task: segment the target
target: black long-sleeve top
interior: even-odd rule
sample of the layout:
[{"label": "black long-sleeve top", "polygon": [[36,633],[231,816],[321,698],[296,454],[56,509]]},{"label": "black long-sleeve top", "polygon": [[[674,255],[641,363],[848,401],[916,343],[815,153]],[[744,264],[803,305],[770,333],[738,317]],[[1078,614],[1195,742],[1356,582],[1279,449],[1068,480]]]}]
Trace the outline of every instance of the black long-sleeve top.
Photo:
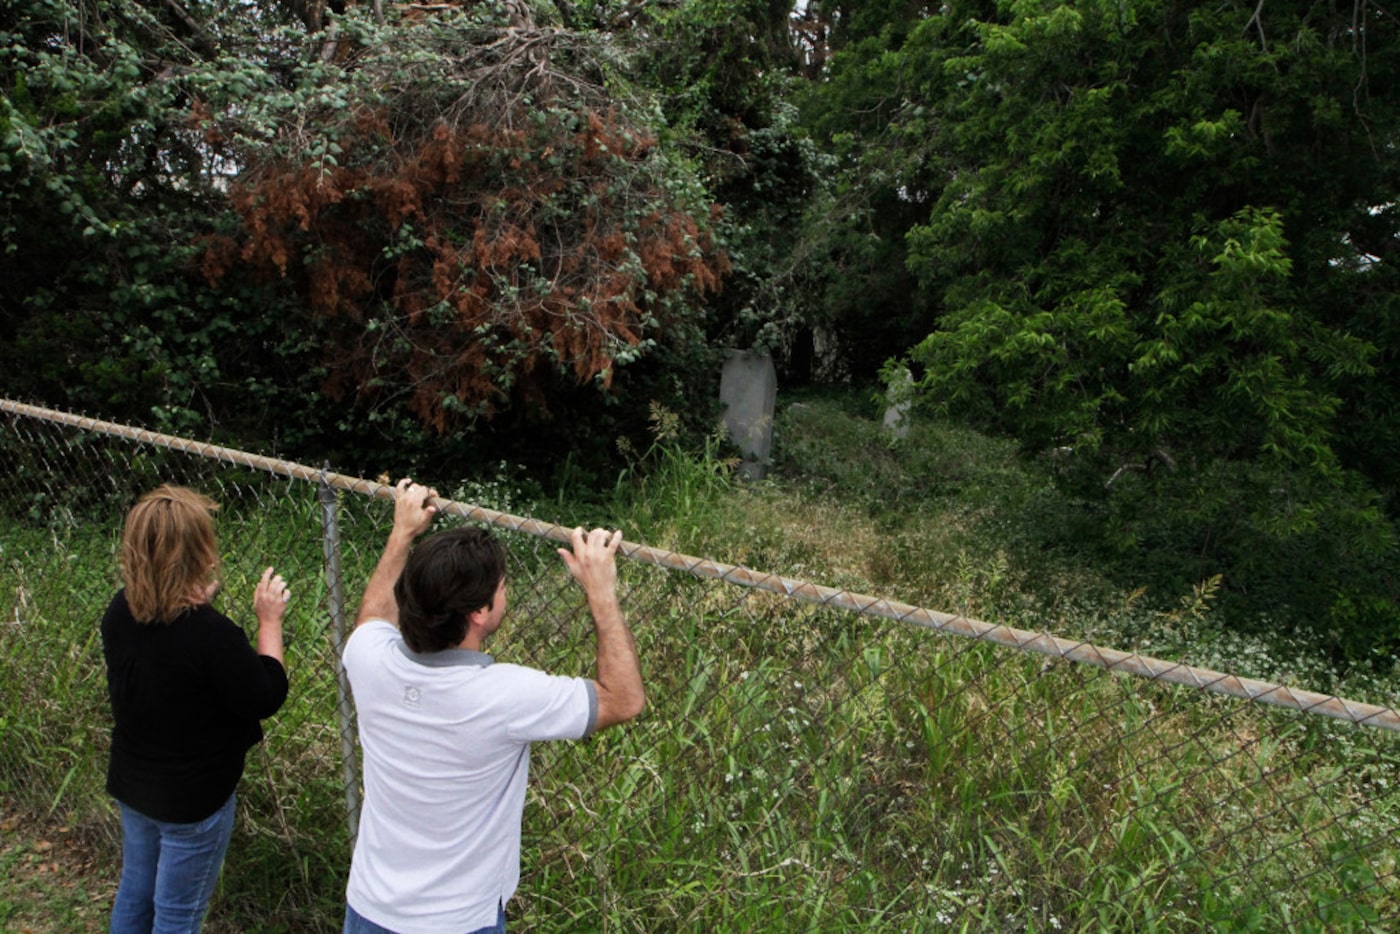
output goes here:
[{"label": "black long-sleeve top", "polygon": [[102,619],[101,634],[114,722],[106,790],[124,804],[153,819],[190,824],[210,816],[232,794],[243,772],[246,751],[264,737],[260,721],[278,711],[288,694],[288,680],[281,662],[257,653],[241,628],[207,604],[184,611],[170,624],[136,622],[122,590],[115,596]]}]

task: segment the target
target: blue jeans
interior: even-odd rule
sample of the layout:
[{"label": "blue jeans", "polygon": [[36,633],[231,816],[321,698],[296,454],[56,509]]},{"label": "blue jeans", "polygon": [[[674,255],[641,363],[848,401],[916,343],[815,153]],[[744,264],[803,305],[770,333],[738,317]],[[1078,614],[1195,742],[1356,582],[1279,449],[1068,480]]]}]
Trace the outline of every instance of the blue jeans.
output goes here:
[{"label": "blue jeans", "polygon": [[[364,918],[347,904],[345,922],[342,934],[397,934],[392,931]],[[498,915],[497,922],[493,925],[478,929],[466,934],[506,934],[504,909],[503,905],[498,907]]]},{"label": "blue jeans", "polygon": [[195,823],[174,823],[155,820],[119,802],[123,828],[122,873],[110,923],[111,934],[198,934],[207,906],[214,890],[232,831],[236,801],[233,795],[211,816]]}]

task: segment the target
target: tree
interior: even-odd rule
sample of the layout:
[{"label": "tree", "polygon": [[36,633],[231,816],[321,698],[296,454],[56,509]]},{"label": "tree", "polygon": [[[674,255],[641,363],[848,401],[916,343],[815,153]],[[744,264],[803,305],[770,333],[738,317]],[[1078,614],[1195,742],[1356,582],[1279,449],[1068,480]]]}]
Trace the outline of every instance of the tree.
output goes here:
[{"label": "tree", "polygon": [[832,75],[864,76],[889,126],[878,153],[865,153],[863,164],[889,167],[889,183],[926,213],[907,233],[908,267],[939,319],[908,356],[921,398],[1019,438],[1030,452],[1057,451],[1068,481],[1113,509],[1114,522],[1140,543],[1153,515],[1193,516],[1194,554],[1242,568],[1247,557],[1336,528],[1341,512],[1374,529],[1372,558],[1388,553],[1390,538],[1368,486],[1348,471],[1364,469],[1372,484],[1393,484],[1394,464],[1365,451],[1395,449],[1400,427],[1368,399],[1395,399],[1396,371],[1390,364],[1395,251],[1400,37],[1390,12],[1361,2],[1344,8],[1298,2],[1201,4],[1164,0],[1004,3],[958,0],[920,14],[902,41],[858,58],[832,57]]},{"label": "tree", "polygon": [[909,34],[930,12],[922,0],[832,0],[806,4],[798,26],[805,43],[807,85],[797,92],[803,127],[823,150],[822,183],[813,193],[791,263],[809,322],[835,345],[828,357],[843,362],[836,372],[864,384],[875,380],[884,361],[903,354],[932,328],[937,304],[909,270],[907,233],[928,216],[925,149],[910,145],[899,135],[898,122],[912,77],[902,51]]},{"label": "tree", "polygon": [[665,119],[666,136],[689,157],[690,171],[720,207],[716,228],[732,266],[723,291],[706,303],[707,341],[722,348],[772,350],[786,377],[796,377],[795,368],[786,366],[794,335],[804,326],[805,312],[792,261],[804,214],[820,186],[821,162],[801,126],[792,98],[802,60],[791,26],[792,4],[779,0],[687,0],[674,4],[648,4],[634,21],[633,28],[651,37],[649,54],[639,62],[637,80],[654,91]]},{"label": "tree", "polygon": [[342,62],[312,63],[296,72],[295,94],[278,97],[265,88],[254,104],[230,99],[199,103],[207,141],[243,166],[230,192],[243,229],[207,240],[202,268],[214,283],[241,269],[292,282],[323,331],[328,391],[377,407],[404,402],[424,423],[445,434],[519,403],[544,416],[561,377],[606,390],[618,369],[649,353],[658,343],[688,340],[692,302],[717,288],[728,264],[709,233],[709,205],[658,139],[644,100],[630,93],[618,47],[598,35],[536,24],[525,9],[503,11],[482,7],[382,29],[346,16],[336,41],[349,51]]},{"label": "tree", "polygon": [[9,40],[0,52],[5,91],[0,119],[0,209],[6,237],[0,357],[12,363],[9,393],[183,431],[233,432],[246,442],[354,465],[387,443],[409,456],[460,458],[462,444],[442,431],[494,418],[493,433],[552,412],[568,416],[527,439],[544,461],[579,437],[605,449],[627,425],[645,427],[649,402],[706,399],[713,378],[702,303],[723,277],[727,260],[712,238],[711,204],[645,96],[630,81],[629,45],[590,27],[560,28],[550,7],[519,4],[443,17],[394,6],[392,24],[375,24],[380,6],[289,2],[227,5],[199,2],[80,4],[24,0],[0,13]]},{"label": "tree", "polygon": [[[265,346],[278,338],[276,298],[241,285],[221,293],[208,290],[193,274],[194,245],[222,210],[223,198],[207,149],[189,123],[188,77],[219,58],[220,49],[240,36],[242,11],[196,7],[199,19],[179,4],[101,3],[20,0],[0,10],[0,86],[0,236],[6,247],[0,262],[0,369],[6,393],[176,430],[202,425],[219,430],[248,410],[247,393],[266,385]],[[257,318],[239,314],[245,305],[261,311]]]}]

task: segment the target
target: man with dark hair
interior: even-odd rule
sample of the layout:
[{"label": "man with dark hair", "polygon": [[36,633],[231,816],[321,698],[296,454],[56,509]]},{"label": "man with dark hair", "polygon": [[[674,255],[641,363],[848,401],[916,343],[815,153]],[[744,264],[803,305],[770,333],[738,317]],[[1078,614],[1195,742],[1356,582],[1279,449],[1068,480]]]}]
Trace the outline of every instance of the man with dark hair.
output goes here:
[{"label": "man with dark hair", "polygon": [[491,608],[497,596],[497,588],[505,578],[506,553],[503,546],[484,529],[467,527],[441,532],[427,539],[414,549],[396,583],[393,591],[399,614],[398,624],[408,648],[421,653],[438,652],[459,645],[465,637],[470,613],[481,607]]},{"label": "man with dark hair", "polygon": [[569,548],[557,549],[567,568],[584,591],[597,636],[597,679],[552,676],[524,666],[498,663],[482,651],[483,641],[498,629],[506,609],[505,550],[488,532],[471,527],[444,531],[413,545],[434,519],[436,491],[404,479],[396,487],[394,526],[370,580],[343,661],[355,698],[364,766],[364,801],[348,884],[345,934],[473,934],[505,931],[504,907],[518,884],[522,818],[531,742],[579,737],[638,716],[645,700],[637,651],[617,600],[615,556],[622,533],[574,528]]}]

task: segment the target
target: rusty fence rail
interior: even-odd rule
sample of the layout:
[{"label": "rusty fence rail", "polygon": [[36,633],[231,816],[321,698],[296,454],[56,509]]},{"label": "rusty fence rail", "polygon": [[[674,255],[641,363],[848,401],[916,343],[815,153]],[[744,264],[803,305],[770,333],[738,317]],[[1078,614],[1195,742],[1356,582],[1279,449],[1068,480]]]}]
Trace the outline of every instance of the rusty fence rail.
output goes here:
[{"label": "rusty fence rail", "polygon": [[[1400,886],[1394,861],[1400,813],[1394,743],[1400,720],[1392,708],[986,622],[629,542],[623,543],[622,600],[642,651],[651,705],[643,720],[585,743],[537,746],[526,818],[525,867],[511,923],[532,931],[601,930],[1383,930],[1400,924]],[[252,585],[264,565],[277,565],[297,594],[286,625],[293,696],[249,762],[238,834],[213,919],[240,911],[280,873],[280,899],[265,909],[270,929],[332,930],[358,807],[359,778],[351,704],[337,660],[346,622],[389,526],[389,484],[0,399],[0,581],[7,600],[0,626],[0,800],[5,811],[46,814],[89,827],[106,847],[116,829],[101,791],[108,729],[97,621],[116,583],[115,548],[123,513],[138,494],[164,481],[194,485],[223,503],[217,522],[226,564],[222,609],[248,619]],[[553,550],[568,528],[451,498],[438,522],[491,525],[511,550],[511,618],[491,647],[496,656],[566,674],[591,672],[591,638],[579,597]],[[422,477],[453,497],[451,482]]]}]

